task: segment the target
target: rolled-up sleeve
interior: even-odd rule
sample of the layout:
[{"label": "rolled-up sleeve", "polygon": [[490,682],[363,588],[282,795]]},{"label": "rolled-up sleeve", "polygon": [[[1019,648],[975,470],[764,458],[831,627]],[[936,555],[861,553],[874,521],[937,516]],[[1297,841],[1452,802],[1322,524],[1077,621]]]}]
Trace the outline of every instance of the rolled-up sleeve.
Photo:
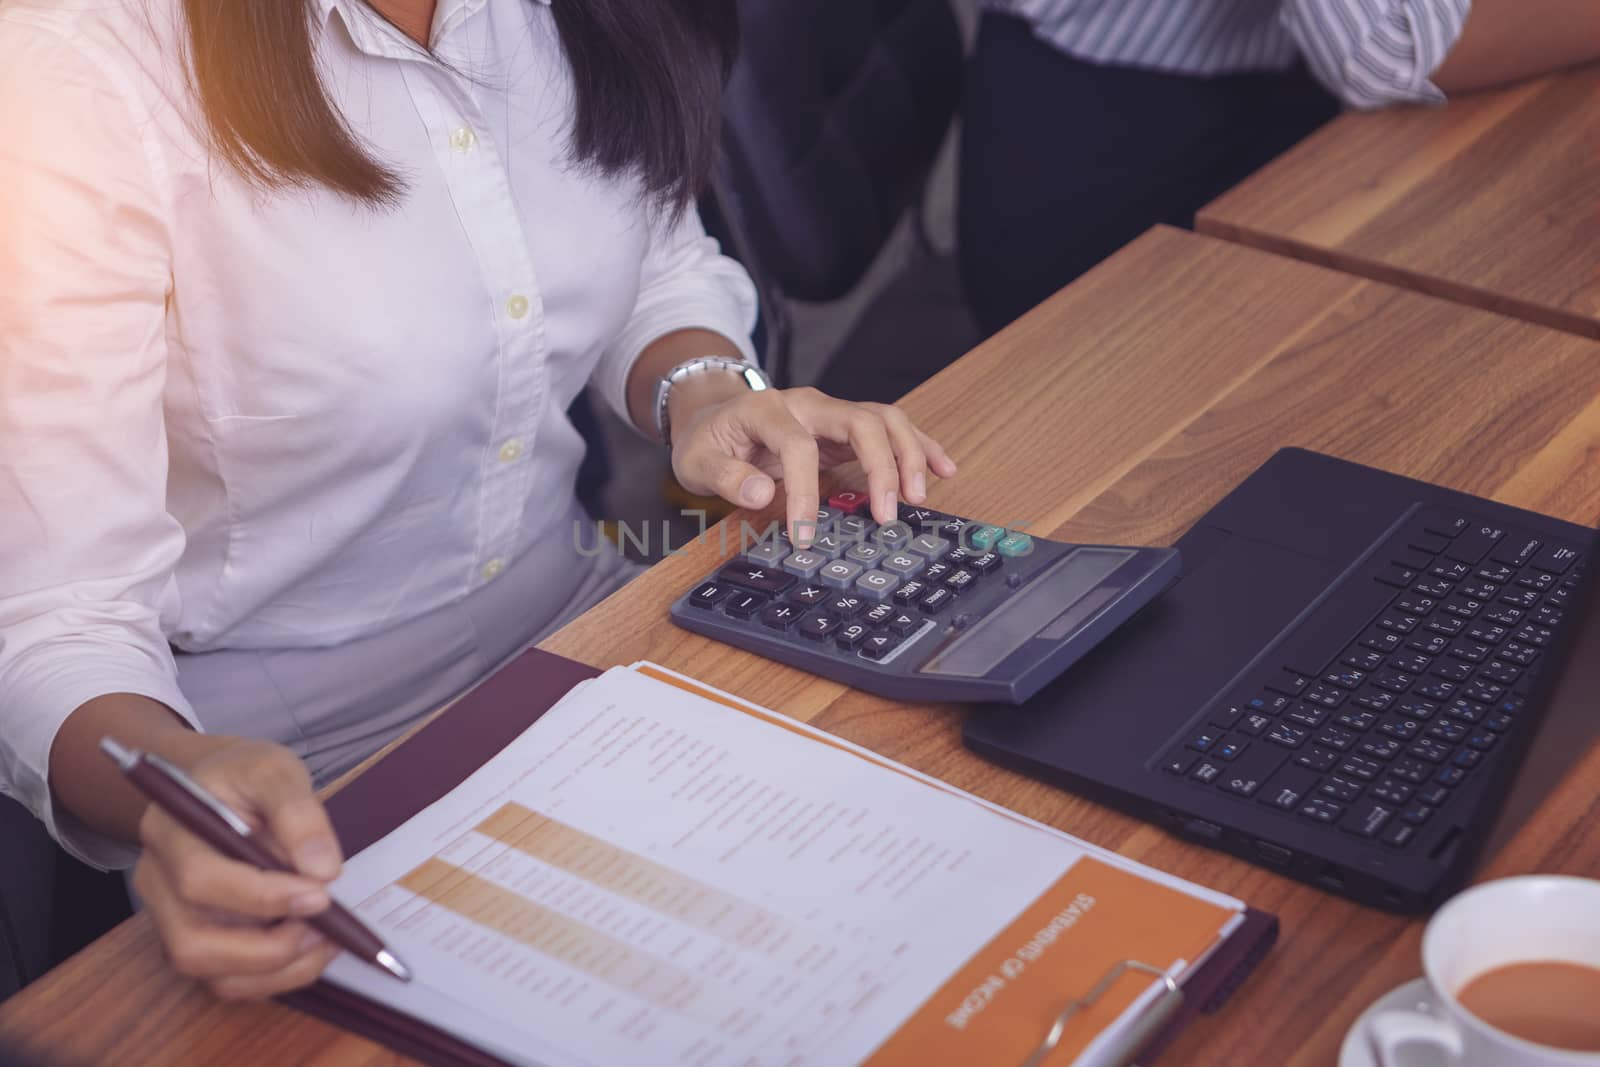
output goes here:
[{"label": "rolled-up sleeve", "polygon": [[1405,103],[1443,103],[1446,95],[1430,80],[1459,38],[1470,9],[1470,0],[1285,0],[1281,18],[1318,80],[1351,107],[1370,109]]},{"label": "rolled-up sleeve", "polygon": [[629,321],[603,354],[592,380],[615,411],[631,425],[627,400],[628,377],[645,348],[665,335],[683,329],[702,329],[720,334],[735,344],[747,362],[757,362],[751,338],[757,315],[756,291],[746,271],[735,261],[721,254],[718,243],[706,234],[698,214],[691,208],[675,221],[663,218],[652,233],[642,267],[639,294]]},{"label": "rolled-up sleeve", "polygon": [[47,772],[52,744],[64,720],[86,700],[112,693],[140,694],[161,702],[194,724],[161,623],[162,605],[175,606],[172,570],[184,547],[184,531],[166,509],[167,449],[163,408],[166,366],[165,303],[170,284],[168,229],[158,181],[160,158],[143,137],[150,124],[110,62],[0,9],[0,517],[0,791],[25,803],[72,853],[99,867],[126,866],[134,850],[91,832],[53,805]]}]

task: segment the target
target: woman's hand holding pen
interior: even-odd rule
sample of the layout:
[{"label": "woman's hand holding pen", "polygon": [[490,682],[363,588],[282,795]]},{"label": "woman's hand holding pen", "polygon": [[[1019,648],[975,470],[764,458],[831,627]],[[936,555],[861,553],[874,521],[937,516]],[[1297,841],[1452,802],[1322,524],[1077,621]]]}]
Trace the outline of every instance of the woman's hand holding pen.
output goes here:
[{"label": "woman's hand holding pen", "polygon": [[133,879],[134,888],[154,918],[167,955],[175,969],[206,984],[218,996],[229,1000],[264,998],[314,982],[340,950],[301,920],[324,911],[331,904],[327,886],[340,872],[342,859],[334,833],[302,762],[290,750],[264,742],[219,736],[211,753],[187,767],[190,777],[261,830],[299,875],[264,871],[225,857],[186,830],[157,805],[149,805],[138,828],[144,850]]}]

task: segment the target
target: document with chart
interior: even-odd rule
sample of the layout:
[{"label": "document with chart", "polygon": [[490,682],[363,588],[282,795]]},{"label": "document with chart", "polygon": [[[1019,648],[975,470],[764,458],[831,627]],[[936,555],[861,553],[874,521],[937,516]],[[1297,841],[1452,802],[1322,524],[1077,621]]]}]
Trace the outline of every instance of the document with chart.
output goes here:
[{"label": "document with chart", "polygon": [[[581,683],[459,787],[350,860],[334,891],[411,965],[417,980],[406,987],[344,956],[328,978],[513,1064],[574,1065],[956,1064],[1022,1062],[1057,1014],[1126,960],[1140,960],[1176,978],[1201,962],[1243,917],[1243,904],[1093,848],[809,727],[642,663]],[[1129,973],[1073,1018],[1051,1063],[1070,1063],[1111,1037],[1163,989],[1147,974]]]}]

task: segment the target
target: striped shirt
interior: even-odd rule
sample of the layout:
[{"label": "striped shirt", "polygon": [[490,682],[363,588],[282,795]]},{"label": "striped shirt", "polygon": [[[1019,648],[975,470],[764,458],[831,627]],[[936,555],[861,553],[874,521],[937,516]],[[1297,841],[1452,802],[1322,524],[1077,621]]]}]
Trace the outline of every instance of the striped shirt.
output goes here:
[{"label": "striped shirt", "polygon": [[1302,57],[1318,80],[1350,106],[1367,109],[1408,102],[1442,103],[1445,95],[1429,80],[1459,37],[1472,0],[984,0],[988,9],[1015,14],[1031,22],[1037,35],[1067,53],[1087,61],[1201,76],[1240,72],[1284,70]]}]

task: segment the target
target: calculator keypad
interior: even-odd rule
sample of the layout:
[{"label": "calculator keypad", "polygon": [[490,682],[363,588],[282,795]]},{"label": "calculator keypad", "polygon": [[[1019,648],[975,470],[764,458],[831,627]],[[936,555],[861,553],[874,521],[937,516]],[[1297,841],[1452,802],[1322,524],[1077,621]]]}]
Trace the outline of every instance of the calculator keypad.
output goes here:
[{"label": "calculator keypad", "polygon": [[[756,631],[810,646],[815,654],[856,656],[873,661],[883,661],[961,598],[985,588],[1015,589],[1024,573],[1008,564],[1008,556],[1028,554],[1034,545],[1026,535],[923,508],[902,505],[896,522],[880,525],[871,519],[865,493],[836,493],[820,511],[810,548],[797,550],[788,536],[758,543],[694,589],[685,600],[696,609],[733,618]],[[955,625],[966,625],[973,617],[964,609]],[[1010,580],[990,583],[1004,574]]]}]

